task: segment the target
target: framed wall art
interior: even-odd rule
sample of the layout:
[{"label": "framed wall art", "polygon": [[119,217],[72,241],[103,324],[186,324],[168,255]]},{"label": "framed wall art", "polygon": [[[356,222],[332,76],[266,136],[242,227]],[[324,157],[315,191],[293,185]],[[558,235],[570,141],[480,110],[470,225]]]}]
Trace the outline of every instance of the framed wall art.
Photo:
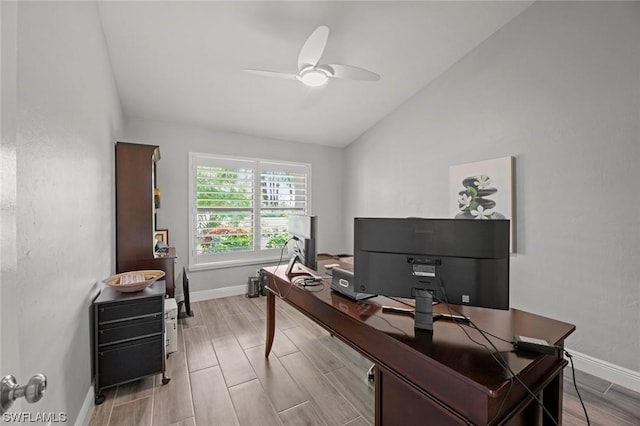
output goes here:
[{"label": "framed wall art", "polygon": [[463,219],[509,219],[511,223],[511,253],[515,252],[514,187],[514,157],[510,156],[500,158],[450,166],[450,213],[454,218]]}]

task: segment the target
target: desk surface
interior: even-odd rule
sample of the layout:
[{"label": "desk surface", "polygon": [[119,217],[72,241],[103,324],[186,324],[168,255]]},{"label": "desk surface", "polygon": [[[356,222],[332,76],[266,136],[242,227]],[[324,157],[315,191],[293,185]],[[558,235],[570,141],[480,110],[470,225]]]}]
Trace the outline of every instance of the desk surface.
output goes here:
[{"label": "desk surface", "polygon": [[[380,296],[357,302],[332,291],[330,287],[331,277],[325,278],[323,286],[303,288],[289,284],[289,280],[284,274],[286,266],[265,268],[272,276],[279,278],[272,283],[285,299],[375,362],[387,366],[404,377],[411,377],[418,386],[433,389],[437,397],[447,398],[452,392],[469,391],[482,395],[492,400],[486,403],[496,408],[504,398],[511,398],[512,391],[508,372],[495,361],[495,352],[481,334],[471,327],[447,321],[435,321],[433,333],[415,331],[413,316],[382,312],[382,305],[408,307],[396,300]],[[463,306],[453,307],[470,318],[477,327],[509,342],[515,334],[543,339],[552,344],[562,345],[565,338],[575,330],[574,325],[515,309],[505,311]],[[542,371],[548,372],[552,369],[563,369],[559,357],[514,352],[512,344],[487,335],[514,373],[521,377],[528,377],[534,384],[543,379]],[[318,272],[326,275],[325,264],[340,263],[346,268],[350,265],[341,258],[326,258],[318,260]],[[451,381],[452,376],[461,386],[437,385],[440,380]],[[433,312],[448,313],[447,306],[435,304]],[[424,365],[431,368],[415,369],[415,365]],[[412,305],[413,300],[404,300]]]}]

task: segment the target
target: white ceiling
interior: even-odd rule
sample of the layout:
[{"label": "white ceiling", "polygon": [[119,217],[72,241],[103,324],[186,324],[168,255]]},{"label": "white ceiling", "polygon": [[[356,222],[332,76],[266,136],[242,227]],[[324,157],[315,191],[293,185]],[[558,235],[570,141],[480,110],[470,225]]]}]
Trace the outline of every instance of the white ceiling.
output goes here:
[{"label": "white ceiling", "polygon": [[[431,81],[530,5],[531,1],[461,2],[412,1],[336,2],[230,2],[210,1],[186,2],[145,1],[141,2],[105,2],[100,4],[100,12],[116,82],[126,116],[177,123],[284,140],[338,146],[346,146],[424,87]],[[332,30],[321,62],[347,64],[369,69],[381,75],[379,82],[350,81],[331,79],[328,85],[318,88],[308,88],[298,81],[264,77],[243,72],[246,67],[296,73],[299,50],[310,33],[320,25],[326,25]]]}]

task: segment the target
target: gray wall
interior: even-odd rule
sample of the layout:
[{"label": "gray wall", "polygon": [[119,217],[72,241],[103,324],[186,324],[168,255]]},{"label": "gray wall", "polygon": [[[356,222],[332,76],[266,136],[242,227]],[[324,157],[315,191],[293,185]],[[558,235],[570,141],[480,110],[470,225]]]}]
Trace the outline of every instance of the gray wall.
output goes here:
[{"label": "gray wall", "polygon": [[448,166],[510,155],[516,157],[517,253],[511,259],[511,305],[575,324],[578,330],[568,341],[568,346],[582,353],[640,372],[640,273],[637,267],[640,251],[640,199],[637,195],[638,176],[637,164],[640,159],[640,3],[597,3],[537,2],[346,149],[346,236],[351,237],[353,216],[371,215],[449,217]]},{"label": "gray wall", "polygon": [[80,410],[91,385],[89,309],[91,298],[97,291],[97,283],[112,274],[114,257],[113,142],[122,122],[121,111],[96,5],[88,2],[19,2],[17,17],[17,119],[16,124],[17,205],[16,209],[17,250],[18,316],[13,324],[19,331],[20,372],[12,372],[24,384],[33,373],[42,372],[48,376],[48,387],[45,397],[35,405],[24,405],[23,409],[35,412],[65,412],[73,423]]},{"label": "gray wall", "polygon": [[[188,152],[195,152],[312,163],[312,214],[318,215],[319,240],[318,245],[319,252],[342,253],[344,241],[342,233],[342,176],[343,164],[342,149],[316,145],[293,143],[257,137],[138,119],[126,119],[124,127],[123,141],[159,145],[162,159],[158,164],[158,185],[161,190],[161,206],[157,214],[157,228],[169,230],[170,245],[175,246],[178,257],[176,275],[180,278],[182,267],[188,264],[188,240],[189,230],[188,207],[189,199],[188,170]],[[190,272],[190,291],[210,290],[246,284],[247,277],[252,276],[260,265],[254,265]],[[182,292],[179,283],[177,291]]]},{"label": "gray wall", "polygon": [[[1,59],[0,86],[1,99],[0,120],[0,279],[0,374],[14,374],[20,371],[20,360],[18,346],[18,330],[13,323],[19,312],[18,300],[19,290],[16,280],[17,267],[16,236],[16,159],[17,84],[17,2],[0,2]],[[17,410],[21,410],[21,401],[16,401],[13,406]]]}]

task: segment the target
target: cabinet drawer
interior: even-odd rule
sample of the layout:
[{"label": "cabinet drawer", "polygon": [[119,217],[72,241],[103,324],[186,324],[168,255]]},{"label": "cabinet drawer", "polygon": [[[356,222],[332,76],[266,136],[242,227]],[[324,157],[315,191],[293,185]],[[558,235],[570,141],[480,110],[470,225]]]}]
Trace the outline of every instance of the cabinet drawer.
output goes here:
[{"label": "cabinet drawer", "polygon": [[97,306],[98,314],[98,324],[110,321],[114,321],[133,318],[163,312],[163,299],[159,297],[158,298],[130,301],[115,303],[101,304]]},{"label": "cabinet drawer", "polygon": [[98,359],[99,367],[98,371],[100,387],[103,388],[149,375],[162,372],[163,368],[163,336],[161,335],[132,342],[127,345],[115,345],[114,349],[104,350],[98,351]]},{"label": "cabinet drawer", "polygon": [[160,313],[155,316],[128,321],[124,321],[106,324],[99,327],[98,334],[98,344],[101,345],[138,338],[155,334],[162,333],[163,320]]}]

